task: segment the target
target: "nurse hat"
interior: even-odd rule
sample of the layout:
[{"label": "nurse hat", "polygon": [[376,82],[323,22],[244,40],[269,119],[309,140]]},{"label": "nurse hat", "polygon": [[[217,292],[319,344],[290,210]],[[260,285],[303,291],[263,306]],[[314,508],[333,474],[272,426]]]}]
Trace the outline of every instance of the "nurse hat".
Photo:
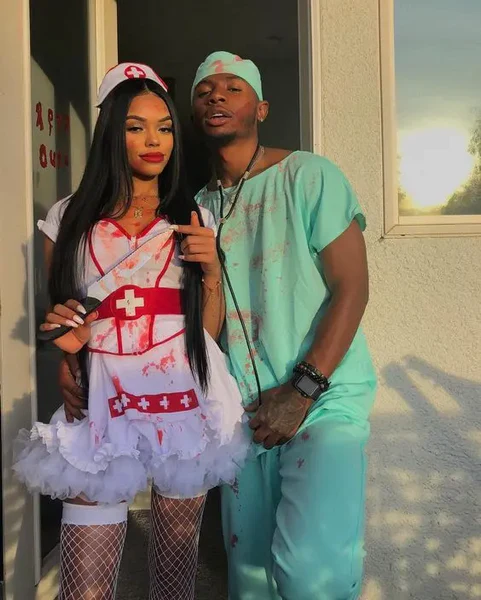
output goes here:
[{"label": "nurse hat", "polygon": [[159,77],[151,67],[140,63],[129,63],[128,62],[118,64],[109,70],[104,77],[99,88],[97,102],[96,106],[99,107],[111,91],[118,85],[124,81],[132,79],[148,79],[153,81],[160,85],[165,92],[168,92],[168,88],[164,81]]}]

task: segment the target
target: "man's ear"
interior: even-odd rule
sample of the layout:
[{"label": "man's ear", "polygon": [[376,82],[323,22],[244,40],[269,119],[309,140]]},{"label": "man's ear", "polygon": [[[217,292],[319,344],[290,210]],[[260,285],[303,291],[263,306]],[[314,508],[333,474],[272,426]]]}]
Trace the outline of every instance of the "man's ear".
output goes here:
[{"label": "man's ear", "polygon": [[258,103],[257,112],[257,120],[262,123],[267,118],[269,111],[269,104],[267,101],[263,101]]}]

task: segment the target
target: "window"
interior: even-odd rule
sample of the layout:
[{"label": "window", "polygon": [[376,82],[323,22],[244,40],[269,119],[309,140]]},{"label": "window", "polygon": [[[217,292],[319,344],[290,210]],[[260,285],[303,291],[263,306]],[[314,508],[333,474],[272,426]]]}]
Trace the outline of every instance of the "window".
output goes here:
[{"label": "window", "polygon": [[385,192],[385,234],[466,234],[481,233],[481,60],[481,2],[477,0],[380,0]]}]

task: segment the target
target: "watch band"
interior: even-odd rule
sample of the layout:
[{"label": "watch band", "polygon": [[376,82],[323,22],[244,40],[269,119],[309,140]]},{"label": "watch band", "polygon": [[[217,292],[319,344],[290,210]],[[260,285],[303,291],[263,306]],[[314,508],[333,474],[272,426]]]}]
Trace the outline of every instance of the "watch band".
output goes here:
[{"label": "watch band", "polygon": [[305,361],[300,361],[294,368],[294,373],[303,374],[319,385],[321,389],[320,393],[323,393],[329,389],[330,383],[326,377],[313,365]]}]

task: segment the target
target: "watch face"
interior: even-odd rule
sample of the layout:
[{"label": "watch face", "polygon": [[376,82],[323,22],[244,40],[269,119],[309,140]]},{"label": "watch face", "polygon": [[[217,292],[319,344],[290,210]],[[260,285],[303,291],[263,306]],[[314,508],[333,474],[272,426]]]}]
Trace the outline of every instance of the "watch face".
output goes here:
[{"label": "watch face", "polygon": [[318,393],[320,387],[317,383],[313,381],[307,376],[303,374],[299,379],[296,384],[299,389],[309,396],[313,396],[317,391]]}]

